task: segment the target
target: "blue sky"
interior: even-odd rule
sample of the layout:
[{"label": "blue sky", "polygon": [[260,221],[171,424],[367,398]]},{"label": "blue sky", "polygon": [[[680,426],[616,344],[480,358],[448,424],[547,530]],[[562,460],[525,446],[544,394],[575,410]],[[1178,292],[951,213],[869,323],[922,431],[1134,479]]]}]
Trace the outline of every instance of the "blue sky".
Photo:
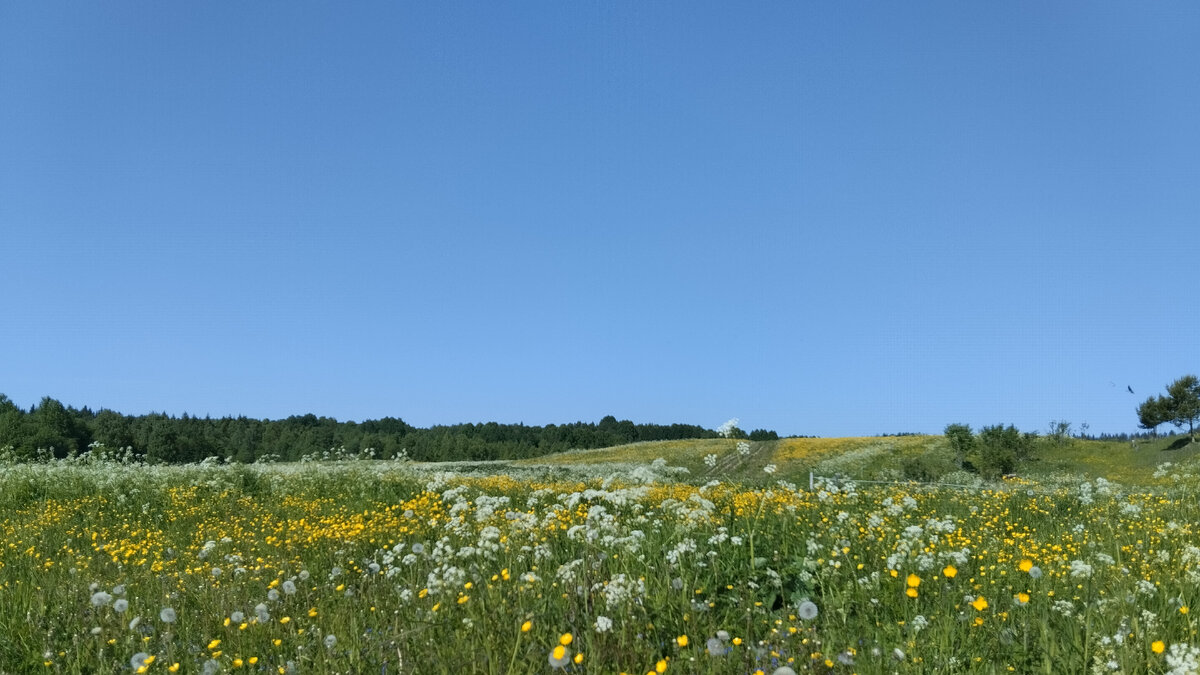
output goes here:
[{"label": "blue sky", "polygon": [[47,394],[78,407],[273,418],[310,412],[351,420],[396,416],[418,426],[473,421],[560,423],[612,415],[640,422],[718,424],[737,416],[744,427],[829,436],[941,430],[950,421],[1044,430],[1052,418],[1089,423],[1093,432],[1134,431],[1136,403],[1200,365],[1197,265],[1200,253],[1200,6],[1195,3],[716,3],[699,2],[344,3],[74,3],[0,3],[0,391],[27,407]]}]

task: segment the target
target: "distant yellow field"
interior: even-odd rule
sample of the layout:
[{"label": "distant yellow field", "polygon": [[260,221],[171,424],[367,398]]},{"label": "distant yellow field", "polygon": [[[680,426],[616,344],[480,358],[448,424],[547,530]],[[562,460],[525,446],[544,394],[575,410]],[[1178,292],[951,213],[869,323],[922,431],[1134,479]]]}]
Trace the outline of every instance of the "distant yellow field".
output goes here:
[{"label": "distant yellow field", "polygon": [[780,440],[773,456],[773,460],[779,463],[801,462],[806,463],[813,463],[852,451],[873,447],[886,446],[898,451],[924,449],[934,442],[940,440],[940,436],[921,435],[915,436],[861,437],[825,438],[791,438]]}]

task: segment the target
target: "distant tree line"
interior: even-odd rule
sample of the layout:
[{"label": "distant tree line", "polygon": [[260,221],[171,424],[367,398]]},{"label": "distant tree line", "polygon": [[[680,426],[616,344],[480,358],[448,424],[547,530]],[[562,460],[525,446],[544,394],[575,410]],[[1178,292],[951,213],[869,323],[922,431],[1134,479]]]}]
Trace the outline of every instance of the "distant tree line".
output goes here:
[{"label": "distant tree line", "polygon": [[[87,408],[73,409],[47,396],[26,411],[0,393],[0,448],[19,458],[35,457],[39,450],[50,450],[57,458],[87,451],[95,442],[112,451],[127,448],[148,461],[172,463],[196,462],[212,456],[248,463],[267,457],[285,462],[337,450],[354,456],[372,450],[375,457],[388,459],[403,455],[418,461],[473,461],[528,458],[571,449],[597,448],[634,442],[719,437],[716,431],[690,424],[638,424],[606,415],[599,423],[577,422],[559,425],[534,426],[495,423],[463,424],[418,428],[394,417],[354,422],[307,414],[276,420],[263,420],[244,417],[201,418],[185,414],[179,417],[158,413],[132,416],[105,409],[95,412]],[[749,437],[778,438],[774,431],[755,430]]]}]

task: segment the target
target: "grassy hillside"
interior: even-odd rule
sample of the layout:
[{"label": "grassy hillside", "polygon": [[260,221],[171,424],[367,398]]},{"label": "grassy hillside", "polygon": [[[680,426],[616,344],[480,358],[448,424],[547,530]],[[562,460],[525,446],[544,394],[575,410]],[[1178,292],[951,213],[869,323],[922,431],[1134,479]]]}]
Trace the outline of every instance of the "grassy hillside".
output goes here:
[{"label": "grassy hillside", "polygon": [[[767,478],[763,467],[775,465],[773,477],[806,482],[810,471],[818,475],[843,475],[862,480],[898,480],[915,479],[929,481],[963,479],[955,464],[954,457],[944,437],[929,435],[832,438],[792,438],[769,442],[751,443],[748,455],[738,451],[737,441],[725,439],[685,440],[639,443],[593,450],[565,452],[515,463],[524,466],[547,465],[566,468],[573,465],[640,464],[662,458],[672,465],[687,468],[694,479],[744,479]],[[1059,445],[1043,438],[1035,460],[1021,467],[1020,476],[1044,480],[1064,478],[1102,478],[1128,484],[1153,485],[1170,481],[1172,473],[1200,471],[1200,443],[1188,444],[1186,435],[1135,443],[1068,439]],[[1166,472],[1157,471],[1160,465],[1170,462],[1173,466]],[[716,460],[704,461],[711,454]]]}]

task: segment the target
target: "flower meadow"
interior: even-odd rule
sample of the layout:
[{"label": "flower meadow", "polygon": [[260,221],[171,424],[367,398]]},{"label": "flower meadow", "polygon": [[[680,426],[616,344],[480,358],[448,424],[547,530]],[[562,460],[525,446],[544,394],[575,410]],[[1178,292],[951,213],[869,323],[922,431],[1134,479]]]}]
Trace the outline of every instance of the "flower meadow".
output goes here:
[{"label": "flower meadow", "polygon": [[311,462],[304,464],[155,466],[83,459],[4,465],[0,481],[0,673],[689,673],[786,675],[790,673],[1191,673],[1200,671],[1200,548],[1197,482],[1188,475],[1153,491],[1097,480],[1064,486],[1014,481],[972,489],[934,488],[908,484],[866,486],[832,478],[798,486],[764,472],[759,482],[728,482],[674,470],[663,462],[615,468],[443,467],[376,461]]}]

